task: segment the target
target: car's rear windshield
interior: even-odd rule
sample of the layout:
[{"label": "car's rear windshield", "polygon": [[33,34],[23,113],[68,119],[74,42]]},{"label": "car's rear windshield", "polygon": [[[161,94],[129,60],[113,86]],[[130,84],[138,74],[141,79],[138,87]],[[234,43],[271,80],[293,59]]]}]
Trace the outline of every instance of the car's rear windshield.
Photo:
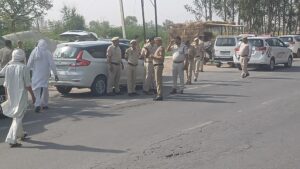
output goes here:
[{"label": "car's rear windshield", "polygon": [[280,37],[280,39],[284,42],[293,42],[293,37]]},{"label": "car's rear windshield", "polygon": [[71,58],[76,58],[78,51],[78,49],[74,47],[68,46],[65,46],[57,48],[55,52],[54,53],[54,57],[57,58],[62,58],[69,59],[67,58],[73,59]]},{"label": "car's rear windshield", "polygon": [[250,39],[248,40],[251,45],[255,47],[263,47],[264,45],[263,40],[261,39]]},{"label": "car's rear windshield", "polygon": [[236,46],[236,42],[235,38],[217,38],[216,42],[216,46]]},{"label": "car's rear windshield", "polygon": [[300,42],[300,36],[296,36],[295,39],[297,42]]}]

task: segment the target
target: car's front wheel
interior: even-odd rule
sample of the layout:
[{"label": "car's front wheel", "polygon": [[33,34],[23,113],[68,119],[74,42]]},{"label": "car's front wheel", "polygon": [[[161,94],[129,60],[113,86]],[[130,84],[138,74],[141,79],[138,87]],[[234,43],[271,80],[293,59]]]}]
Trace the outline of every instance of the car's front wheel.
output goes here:
[{"label": "car's front wheel", "polygon": [[107,83],[106,82],[106,77],[104,76],[99,76],[97,77],[96,77],[91,87],[91,93],[95,96],[102,96],[106,94]]},{"label": "car's front wheel", "polygon": [[268,65],[270,71],[274,71],[275,67],[275,59],[273,57],[270,61],[269,67]]},{"label": "car's front wheel", "polygon": [[63,86],[56,86],[57,91],[62,94],[65,95],[69,94],[71,92],[72,88],[73,87]]},{"label": "car's front wheel", "polygon": [[283,65],[288,68],[291,67],[292,67],[293,60],[291,55],[288,59],[288,62]]}]

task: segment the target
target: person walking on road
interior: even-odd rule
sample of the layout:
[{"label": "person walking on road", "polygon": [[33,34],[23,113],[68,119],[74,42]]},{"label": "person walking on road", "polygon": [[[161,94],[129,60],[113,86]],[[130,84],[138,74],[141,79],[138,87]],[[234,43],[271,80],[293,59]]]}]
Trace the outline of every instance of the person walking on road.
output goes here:
[{"label": "person walking on road", "polygon": [[190,85],[192,84],[192,77],[194,69],[195,63],[194,61],[195,57],[196,50],[195,50],[194,46],[191,45],[189,41],[188,42],[187,40],[186,45],[188,51],[188,55],[185,67],[187,74],[187,83],[185,84]]},{"label": "person walking on road", "polygon": [[49,78],[51,75],[51,71],[50,73],[51,69],[55,77],[55,81],[56,81],[60,80],[58,79],[56,67],[53,58],[53,56],[48,47],[48,45],[46,41],[42,39],[38,41],[38,43],[37,47],[33,50],[29,58],[27,65],[32,72],[32,89],[33,89],[36,100],[35,105],[35,112],[38,113],[43,109],[48,109],[49,92],[48,88]]},{"label": "person walking on road", "polygon": [[163,71],[164,67],[165,51],[164,47],[162,45],[162,38],[160,37],[156,37],[155,39],[155,43],[157,46],[157,48],[154,54],[153,59],[154,72],[156,84],[157,94],[156,98],[152,99],[155,101],[162,101],[163,99]]},{"label": "person walking on road", "polygon": [[154,53],[156,52],[157,48],[157,47],[154,41],[154,40],[153,36],[152,38],[149,38],[147,43],[144,46],[141,52],[142,59],[143,57],[144,59],[145,77],[143,88],[143,92],[147,95],[151,95],[154,90],[154,72],[153,61]]},{"label": "person walking on road", "polygon": [[249,73],[248,71],[248,67],[247,69],[248,65],[249,57],[251,56],[250,51],[250,45],[249,47],[247,36],[245,36],[241,38],[242,42],[240,46],[239,52],[241,68],[242,68],[242,72],[241,77],[243,78],[245,78],[251,75]]},{"label": "person walking on road", "polygon": [[125,55],[125,59],[126,59],[128,63],[127,72],[127,86],[128,94],[129,96],[133,96],[138,95],[136,92],[136,81],[137,71],[138,61],[140,57],[140,52],[138,48],[138,45],[136,40],[132,40],[130,43],[131,45],[131,47],[126,50]]},{"label": "person walking on road", "polygon": [[[121,49],[119,46],[119,37],[115,37],[113,38],[112,39],[112,45],[109,46],[107,50],[107,56],[108,72],[107,91],[107,95],[110,96],[115,96],[115,94],[119,95],[121,94],[119,84],[121,73],[121,65],[123,70],[122,56]],[[113,89],[114,87],[114,92],[116,93],[113,93]]]},{"label": "person walking on road", "polygon": [[196,51],[195,58],[194,77],[194,81],[197,82],[199,74],[199,72],[203,72],[203,68],[205,56],[205,52],[204,43],[200,38],[196,38],[194,39],[194,43],[193,45]]},{"label": "person walking on road", "polygon": [[5,75],[4,85],[6,93],[7,100],[1,104],[3,112],[3,114],[11,118],[13,118],[12,123],[7,136],[6,141],[12,148],[21,146],[21,144],[17,142],[17,139],[25,139],[27,135],[23,130],[22,121],[28,106],[28,91],[32,98],[33,104],[35,101],[35,97],[32,90],[31,86],[30,75],[30,71],[25,64],[25,56],[23,50],[17,49],[12,52],[12,59],[7,66],[2,69],[1,74]]},{"label": "person walking on road", "polygon": [[179,93],[182,94],[183,94],[184,86],[184,63],[188,55],[188,50],[184,43],[181,42],[181,38],[179,36],[174,39],[176,40],[172,40],[168,46],[167,51],[172,51],[173,66],[172,67],[173,85],[173,89],[170,94],[176,94],[177,92],[177,79],[179,75],[180,82]]},{"label": "person walking on road", "polygon": [[5,46],[1,49],[0,50],[0,62],[1,62],[0,64],[1,68],[4,68],[7,64],[12,58],[12,42],[9,40],[5,40]]}]

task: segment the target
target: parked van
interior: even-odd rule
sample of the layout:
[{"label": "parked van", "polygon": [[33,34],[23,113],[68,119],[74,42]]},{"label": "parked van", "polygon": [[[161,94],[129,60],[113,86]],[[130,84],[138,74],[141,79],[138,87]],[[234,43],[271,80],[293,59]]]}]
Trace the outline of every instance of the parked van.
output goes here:
[{"label": "parked van", "polygon": [[221,67],[222,64],[226,64],[226,63],[232,66],[233,68],[234,64],[233,57],[235,53],[235,49],[239,46],[239,41],[240,37],[238,36],[218,36],[215,41],[214,48],[214,62],[215,62],[217,67]]}]

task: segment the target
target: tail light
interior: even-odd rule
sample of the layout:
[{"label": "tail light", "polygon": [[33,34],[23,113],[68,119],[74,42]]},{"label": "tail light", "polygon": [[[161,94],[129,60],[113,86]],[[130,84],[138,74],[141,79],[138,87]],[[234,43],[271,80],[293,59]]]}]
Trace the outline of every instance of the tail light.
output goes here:
[{"label": "tail light", "polygon": [[87,60],[83,59],[82,60],[83,53],[82,49],[78,54],[76,58],[76,63],[74,64],[70,64],[71,67],[78,67],[85,66],[89,66],[91,62]]},{"label": "tail light", "polygon": [[267,50],[267,47],[256,47],[255,50],[258,51],[262,52],[263,55]]}]

